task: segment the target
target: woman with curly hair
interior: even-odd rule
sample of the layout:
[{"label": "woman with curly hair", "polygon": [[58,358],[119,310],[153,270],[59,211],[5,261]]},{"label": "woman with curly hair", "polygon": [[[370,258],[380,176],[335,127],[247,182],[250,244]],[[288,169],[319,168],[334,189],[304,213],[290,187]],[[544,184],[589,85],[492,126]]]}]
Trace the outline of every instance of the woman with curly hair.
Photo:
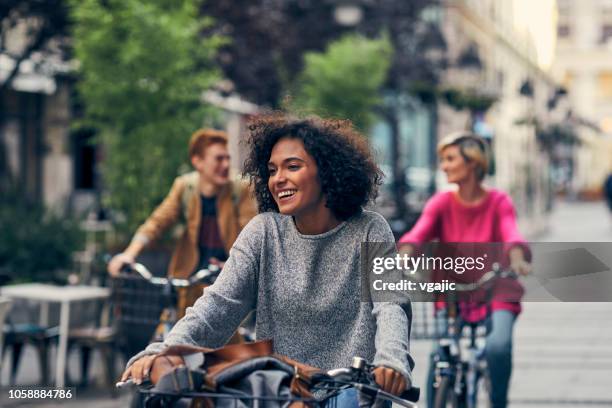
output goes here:
[{"label": "woman with curly hair", "polygon": [[[348,367],[355,355],[373,361],[376,382],[386,391],[399,394],[411,386],[408,327],[411,314],[409,304],[361,301],[360,254],[362,242],[395,242],[392,233],[382,215],[362,209],[377,193],[382,174],[373,159],[366,140],[354,130],[349,121],[334,121],[317,118],[295,119],[282,115],[269,115],[255,118],[250,124],[249,155],[244,165],[244,172],[253,182],[260,212],[243,230],[231,250],[223,271],[214,285],[205,289],[203,295],[170,332],[164,344],[154,343],[131,360],[123,377],[132,376],[137,383],[148,374],[155,355],[166,346],[178,344],[196,344],[214,348],[223,345],[250,310],[256,309],[256,337],[273,339],[275,352],[322,369]],[[355,406],[357,397],[354,391],[340,397],[351,400],[346,406]]]}]

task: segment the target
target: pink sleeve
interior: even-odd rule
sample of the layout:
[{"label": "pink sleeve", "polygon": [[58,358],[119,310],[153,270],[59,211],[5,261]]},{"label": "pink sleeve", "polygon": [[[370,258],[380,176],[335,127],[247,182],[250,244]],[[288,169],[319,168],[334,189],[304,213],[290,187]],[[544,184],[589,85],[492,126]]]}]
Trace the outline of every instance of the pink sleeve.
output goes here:
[{"label": "pink sleeve", "polygon": [[417,222],[412,229],[403,235],[398,242],[401,243],[411,243],[416,244],[428,242],[438,237],[439,233],[440,198],[440,195],[435,195],[426,204],[422,213]]},{"label": "pink sleeve", "polygon": [[498,223],[502,242],[506,243],[506,252],[515,246],[520,246],[523,250],[526,260],[531,261],[531,252],[527,243],[519,231],[517,226],[515,209],[511,199],[508,195],[504,194],[497,207]]}]

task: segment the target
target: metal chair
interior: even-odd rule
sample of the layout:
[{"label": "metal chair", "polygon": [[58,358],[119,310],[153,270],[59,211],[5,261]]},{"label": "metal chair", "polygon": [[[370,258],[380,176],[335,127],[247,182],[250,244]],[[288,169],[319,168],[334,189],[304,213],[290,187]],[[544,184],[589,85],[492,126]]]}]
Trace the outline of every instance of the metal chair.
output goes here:
[{"label": "metal chair", "polygon": [[45,385],[49,383],[49,375],[48,352],[51,341],[58,336],[59,332],[58,327],[48,328],[32,323],[12,323],[10,318],[6,318],[3,327],[3,346],[0,350],[0,360],[2,359],[7,348],[12,348],[11,359],[10,382],[13,386],[16,382],[16,377],[23,348],[26,344],[32,344],[37,350],[39,358],[41,377],[41,384]]},{"label": "metal chair", "polygon": [[90,357],[91,351],[95,349],[99,350],[102,356],[106,382],[109,387],[113,390],[116,379],[115,366],[115,360],[117,347],[116,336],[117,331],[115,327],[112,323],[111,313],[112,309],[111,305],[105,304],[100,314],[100,318],[94,326],[77,328],[70,330],[69,337],[69,349],[75,347],[80,348],[81,356],[81,380],[78,386],[87,386]]},{"label": "metal chair", "polygon": [[0,297],[0,328],[3,328],[0,331],[0,373],[1,373],[3,358],[2,350],[4,350],[4,327],[7,316],[9,311],[12,304],[11,300],[7,298]]}]

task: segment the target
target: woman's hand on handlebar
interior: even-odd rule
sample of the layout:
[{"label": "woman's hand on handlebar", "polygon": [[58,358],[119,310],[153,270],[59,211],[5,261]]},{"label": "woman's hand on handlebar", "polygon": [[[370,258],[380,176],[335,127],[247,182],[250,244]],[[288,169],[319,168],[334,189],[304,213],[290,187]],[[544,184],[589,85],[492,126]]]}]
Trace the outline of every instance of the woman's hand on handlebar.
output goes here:
[{"label": "woman's hand on handlebar", "polygon": [[403,256],[404,255],[406,255],[410,257],[415,253],[415,248],[413,244],[407,243],[398,243],[397,246],[398,253]]},{"label": "woman's hand on handlebar", "polygon": [[510,265],[510,269],[519,275],[526,276],[530,274],[532,270],[531,264],[525,260],[525,256],[522,247],[514,247],[509,251]]},{"label": "woman's hand on handlebar", "polygon": [[407,389],[407,385],[406,380],[403,375],[399,372],[393,369],[384,366],[380,366],[375,368],[372,372],[374,376],[375,381],[380,388],[384,391],[394,395],[398,396]]},{"label": "woman's hand on handlebar", "polygon": [[530,274],[532,272],[532,268],[531,264],[523,260],[520,261],[512,262],[510,266],[510,269],[516,273],[522,276],[526,276]]},{"label": "woman's hand on handlebar", "polygon": [[127,264],[130,265],[135,262],[135,257],[129,254],[125,253],[119,253],[112,258],[108,264],[107,269],[108,273],[112,276],[115,277],[119,275],[123,266]]},{"label": "woman's hand on handlebar", "polygon": [[125,370],[121,377],[121,381],[127,381],[130,377],[134,382],[136,384],[141,384],[145,380],[149,378],[152,366],[157,356],[156,354],[144,356],[137,360]]}]

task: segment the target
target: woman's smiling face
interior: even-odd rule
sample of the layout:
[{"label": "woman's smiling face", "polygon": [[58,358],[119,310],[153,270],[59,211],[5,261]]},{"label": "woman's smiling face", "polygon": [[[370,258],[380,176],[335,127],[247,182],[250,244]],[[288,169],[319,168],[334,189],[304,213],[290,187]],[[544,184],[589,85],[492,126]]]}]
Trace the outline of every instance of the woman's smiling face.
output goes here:
[{"label": "woman's smiling face", "polygon": [[472,177],[475,177],[476,165],[474,162],[467,162],[461,153],[460,148],[454,144],[443,149],[440,155],[440,164],[441,170],[446,174],[448,183],[460,183],[464,182]]},{"label": "woman's smiling face", "polygon": [[269,177],[268,182],[268,187],[278,207],[280,213],[300,218],[309,214],[316,214],[321,211],[329,210],[325,207],[325,201],[318,176],[318,169],[314,158],[307,153],[301,140],[284,136],[273,147],[268,164]]}]

